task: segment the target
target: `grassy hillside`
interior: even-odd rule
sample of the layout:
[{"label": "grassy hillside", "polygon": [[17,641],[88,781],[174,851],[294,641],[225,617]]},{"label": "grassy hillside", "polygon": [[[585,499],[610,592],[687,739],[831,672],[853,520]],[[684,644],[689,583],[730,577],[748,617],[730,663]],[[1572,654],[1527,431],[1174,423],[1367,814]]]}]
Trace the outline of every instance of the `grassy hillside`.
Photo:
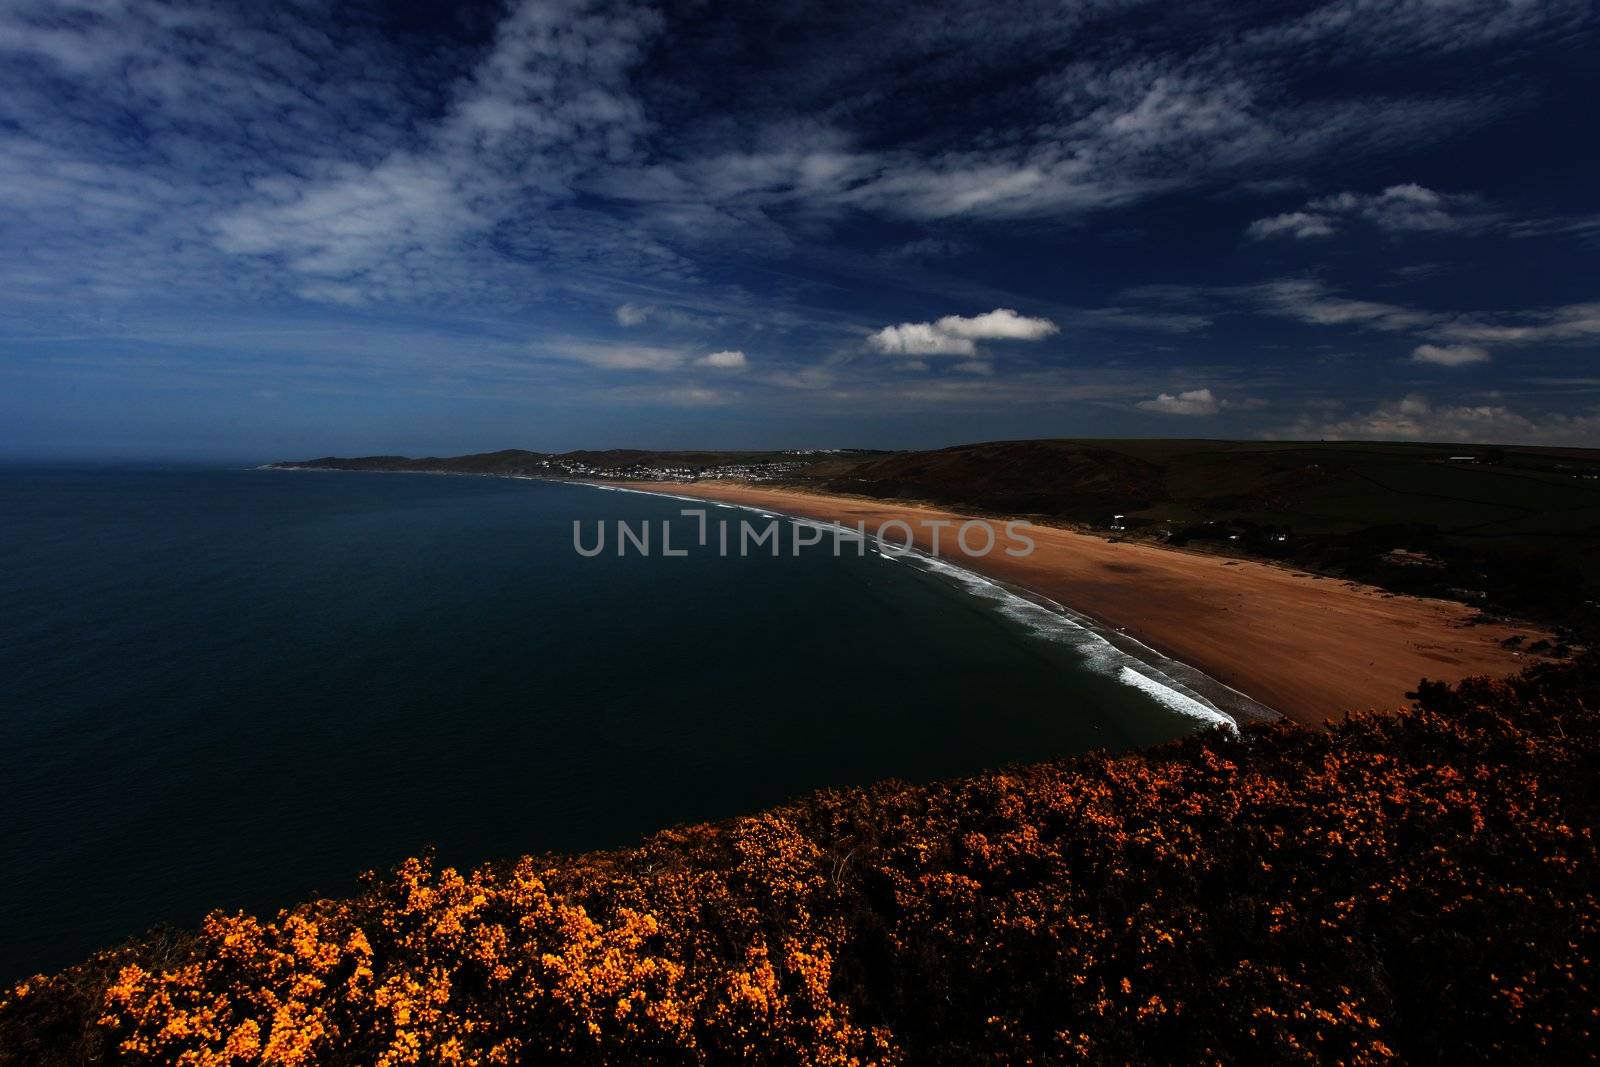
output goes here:
[{"label": "grassy hillside", "polygon": [[1170,441],[1027,441],[973,445],[871,460],[830,479],[835,488],[875,496],[913,496],[952,505],[1019,510],[1102,524],[1110,522],[1108,507],[1148,523],[1175,527],[1206,520],[1242,520],[1283,527],[1302,537],[1341,535],[1376,525],[1432,524],[1449,537],[1489,547],[1549,545],[1600,578],[1600,451],[1387,444]]},{"label": "grassy hillside", "polygon": [[957,507],[1009,514],[1037,514],[1082,521],[1109,521],[1112,512],[1131,512],[1167,499],[1164,468],[1160,463],[1115,447],[1109,442],[1024,441],[970,445],[933,451],[897,453],[863,460],[838,469],[806,473],[824,489],[883,498],[926,500]]},{"label": "grassy hillside", "polygon": [[158,936],[20,985],[0,999],[0,1064],[108,1063],[275,1064],[526,1063],[554,1055],[584,1063],[1352,1062],[1587,1062],[1600,1044],[1600,853],[1600,661],[1587,659],[1506,681],[1421,687],[1416,705],[1396,716],[1359,715],[1323,734],[1275,724],[1201,736],[1142,754],[1082,757],[922,787],[897,785],[824,792],[759,816],[659,833],[636,849],[490,865],[465,875],[412,860],[350,900],[310,902],[267,919],[214,913],[199,932]]},{"label": "grassy hillside", "polygon": [[1600,450],[1402,444],[1064,440],[989,443],[872,459],[809,480],[826,489],[878,497],[923,500],[959,508],[1036,515],[1108,528],[1115,513],[1127,515],[1128,535],[1275,558],[1403,591],[1450,597],[1592,632],[1598,619],[1593,602],[1600,594]]}]

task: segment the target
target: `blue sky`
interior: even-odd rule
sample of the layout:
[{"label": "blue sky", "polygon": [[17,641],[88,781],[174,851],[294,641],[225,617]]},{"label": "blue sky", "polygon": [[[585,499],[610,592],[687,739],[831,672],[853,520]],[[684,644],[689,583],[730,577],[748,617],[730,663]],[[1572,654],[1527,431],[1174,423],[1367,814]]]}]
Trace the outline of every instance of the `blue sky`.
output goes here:
[{"label": "blue sky", "polygon": [[1368,0],[1289,4],[1052,3],[606,4],[544,0],[480,6],[15,1],[0,17],[0,452],[17,455],[283,458],[332,453],[442,454],[493,448],[927,446],[1002,437],[1128,435],[1491,440],[1600,446],[1600,135],[1596,18],[1590,3]]}]

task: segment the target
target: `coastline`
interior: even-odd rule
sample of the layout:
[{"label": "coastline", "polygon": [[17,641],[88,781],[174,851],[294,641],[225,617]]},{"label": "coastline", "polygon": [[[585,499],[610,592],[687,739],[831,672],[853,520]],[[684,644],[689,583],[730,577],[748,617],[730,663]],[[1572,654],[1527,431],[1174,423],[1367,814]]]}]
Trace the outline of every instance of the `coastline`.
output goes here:
[{"label": "coastline", "polygon": [[[1055,526],[1031,525],[1028,531],[1039,547],[1026,559],[967,556],[946,537],[936,559],[1062,614],[1137,660],[1157,659],[1191,671],[1224,694],[1222,702],[1206,699],[1236,721],[1280,716],[1312,728],[1356,710],[1392,711],[1402,706],[1421,679],[1454,683],[1473,675],[1510,676],[1535,662],[1501,646],[1505,638],[1549,636],[1530,624],[1474,622],[1475,610],[1457,602],[1392,593],[1358,583],[1297,571],[1270,562],[1229,558],[1143,543],[1119,542]],[[739,507],[796,519],[875,527],[893,518],[910,523],[916,536],[912,547],[925,559],[931,547],[921,520],[965,521],[976,517],[930,506],[732,482],[605,482],[468,471],[374,471],[267,464],[256,470],[343,470],[349,473],[420,473],[555,482]]]},{"label": "coastline", "polygon": [[[1504,676],[1518,672],[1530,663],[1499,644],[1509,636],[1536,634],[1532,627],[1473,622],[1472,608],[1455,602],[1400,595],[1346,581],[1291,571],[1271,563],[1232,559],[1131,542],[1118,542],[1058,527],[1033,525],[1028,532],[1038,546],[1028,558],[967,555],[946,535],[937,558],[1098,625],[1101,635],[1119,634],[1303,725],[1315,726],[1352,710],[1399,708],[1421,679],[1452,682],[1474,675]],[[919,552],[931,550],[923,520],[964,521],[976,517],[919,505],[732,483],[616,483],[603,487],[755,508],[796,518],[850,525],[865,521],[869,532],[891,518],[911,523]]]},{"label": "coastline", "polygon": [[[1038,632],[1076,645],[1104,673],[1116,676],[1121,683],[1139,688],[1177,714],[1234,731],[1245,721],[1274,721],[1286,716],[1189,665],[1162,654],[1123,630],[1108,627],[1045,596],[914,547],[891,554],[871,550],[885,562],[900,563],[961,585],[967,593],[994,602],[998,610]],[[635,493],[691,503],[710,502],[718,506],[749,511],[763,518],[778,518],[828,529],[824,522],[758,504],[675,494],[655,486],[663,483],[608,483],[577,481],[573,483],[604,491]]]}]

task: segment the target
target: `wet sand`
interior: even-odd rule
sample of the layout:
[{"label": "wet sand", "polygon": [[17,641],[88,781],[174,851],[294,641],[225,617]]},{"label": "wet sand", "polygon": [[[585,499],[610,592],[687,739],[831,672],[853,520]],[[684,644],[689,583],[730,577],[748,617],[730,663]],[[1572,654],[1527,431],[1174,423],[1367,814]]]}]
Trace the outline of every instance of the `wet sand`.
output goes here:
[{"label": "wet sand", "polygon": [[[1316,724],[1350,710],[1399,708],[1422,677],[1451,682],[1473,674],[1515,674],[1534,660],[1500,647],[1509,635],[1543,636],[1528,627],[1469,623],[1476,610],[1454,602],[1398,595],[1336,579],[1318,578],[1274,564],[1240,560],[1146,544],[1120,542],[1056,527],[1033,526],[1027,531],[1037,548],[1023,559],[1006,555],[1002,520],[992,520],[999,538],[995,551],[983,556],[966,554],[956,542],[954,526],[942,530],[939,555],[947,561],[1050,598],[1192,667],[1301,723]],[[721,482],[683,484],[635,483],[627,488],[761,507],[772,511],[853,526],[865,520],[869,536],[884,522],[896,518],[911,525],[918,549],[930,550],[932,531],[922,522],[944,520],[958,524],[973,517],[929,507]],[[904,531],[895,526],[884,535],[893,544],[904,540]],[[968,543],[981,550],[982,539],[975,530]]]}]

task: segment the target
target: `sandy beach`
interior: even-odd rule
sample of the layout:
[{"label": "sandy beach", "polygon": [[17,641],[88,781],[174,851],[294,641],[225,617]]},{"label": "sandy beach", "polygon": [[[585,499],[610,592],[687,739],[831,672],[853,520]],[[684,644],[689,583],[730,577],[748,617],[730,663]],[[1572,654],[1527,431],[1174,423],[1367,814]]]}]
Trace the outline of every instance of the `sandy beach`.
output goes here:
[{"label": "sandy beach", "polygon": [[[1121,542],[1055,527],[1033,526],[1028,532],[1038,546],[1030,556],[1015,559],[997,549],[985,557],[964,554],[946,528],[939,554],[951,562],[1042,595],[1126,633],[1301,723],[1316,724],[1349,710],[1397,708],[1421,678],[1450,681],[1477,674],[1506,675],[1522,670],[1534,657],[1517,656],[1499,643],[1516,633],[1534,639],[1538,632],[1526,627],[1471,623],[1475,610],[1459,603],[1391,594],[1372,587],[1304,574],[1275,564],[1239,560],[1145,544]],[[930,548],[930,532],[923,520],[962,522],[973,517],[934,508],[723,482],[683,484],[637,483],[628,488],[762,507],[776,512],[852,525],[865,520],[869,534],[885,521],[897,518],[912,525],[919,549]]]}]

